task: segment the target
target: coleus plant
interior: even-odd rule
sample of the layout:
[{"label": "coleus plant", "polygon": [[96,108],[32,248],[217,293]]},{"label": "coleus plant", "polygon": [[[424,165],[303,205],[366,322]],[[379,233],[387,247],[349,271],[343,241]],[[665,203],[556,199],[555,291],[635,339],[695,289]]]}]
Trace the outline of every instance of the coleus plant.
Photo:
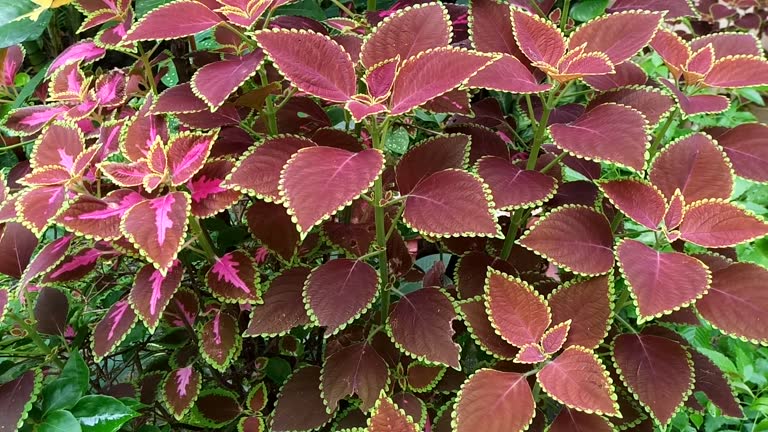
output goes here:
[{"label": "coleus plant", "polygon": [[[142,403],[123,407],[111,430],[154,422],[176,430],[235,427],[242,431],[405,431],[640,430],[667,425],[682,407],[704,410],[702,394],[726,416],[743,416],[724,374],[676,331],[682,326],[711,326],[726,335],[766,345],[768,328],[759,318],[768,308],[763,282],[768,270],[739,260],[733,248],[768,235],[766,221],[731,201],[736,177],[766,183],[766,124],[703,128],[681,120],[729,109],[732,88],[768,85],[768,62],[752,35],[717,34],[687,41],[666,23],[694,13],[677,2],[615,2],[613,11],[576,27],[569,19],[570,2],[471,0],[469,7],[409,1],[363,15],[339,3],[343,16],[320,21],[285,14],[284,1],[178,0],[155,8],[136,21],[131,1],[78,0],[75,6],[86,15],[81,31],[102,27],[95,36],[68,47],[49,67],[39,103],[11,111],[3,121],[7,132],[29,138],[27,160],[10,170],[0,189],[0,271],[18,281],[0,290],[0,314],[18,330],[30,333],[53,365],[27,362],[0,388],[2,428],[14,431],[30,419],[43,425],[69,415],[84,431],[91,421],[77,402],[49,413],[53,391],[80,350],[102,375],[101,364],[121,365],[108,390]],[[24,52],[16,47],[3,52],[2,84],[11,86]],[[642,62],[657,54],[666,66],[662,75],[648,76]],[[105,70],[108,51],[134,60],[122,69]],[[401,150],[393,142],[404,133],[418,142]],[[195,47],[200,32],[212,40],[203,51]],[[169,85],[170,63],[184,82]],[[48,345],[37,333],[52,334]]]}]

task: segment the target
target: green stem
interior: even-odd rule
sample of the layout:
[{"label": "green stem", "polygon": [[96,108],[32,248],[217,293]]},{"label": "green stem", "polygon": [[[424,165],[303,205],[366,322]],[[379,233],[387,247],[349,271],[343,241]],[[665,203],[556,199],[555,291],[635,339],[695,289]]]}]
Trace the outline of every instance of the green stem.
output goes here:
[{"label": "green stem", "polygon": [[[385,209],[383,203],[384,195],[382,175],[374,181],[373,191],[374,195],[373,200],[375,222],[376,242],[380,254],[379,263],[379,272],[381,300],[381,321],[382,325],[386,324],[390,302],[387,250],[387,234],[385,224]],[[381,132],[374,120],[370,122],[370,131],[374,149],[383,150],[384,144],[384,135],[386,132],[386,124]],[[396,221],[392,221],[393,227]]]},{"label": "green stem", "polygon": [[510,220],[509,226],[506,234],[504,243],[502,248],[501,257],[502,260],[507,260],[510,254],[525,211],[524,209],[518,209],[512,216]]},{"label": "green stem", "polygon": [[669,116],[666,121],[658,131],[651,146],[649,150],[649,158],[652,160],[658,150],[661,143],[666,135],[667,132],[676,119],[680,111],[679,109],[675,109]]},{"label": "green stem", "polygon": [[404,212],[405,206],[403,203],[398,210],[398,212],[393,220],[391,225],[389,229],[386,234],[386,240],[388,241],[391,236],[396,229],[397,227],[397,223]]},{"label": "green stem", "polygon": [[47,344],[46,345],[35,328],[28,324],[21,318],[13,313],[8,313],[7,316],[26,332],[35,345],[61,369],[63,370],[64,364]]},{"label": "green stem", "polygon": [[635,334],[639,333],[638,332],[635,328],[618,314],[615,314],[615,318],[629,330]]},{"label": "green stem", "polygon": [[535,168],[542,143],[546,132],[548,120],[555,101],[555,95],[557,92],[558,85],[556,83],[550,91],[550,92],[546,102],[542,105],[542,116],[538,124],[535,134],[530,154],[527,162],[526,169],[531,170]]},{"label": "green stem", "polygon": [[149,54],[144,52],[140,42],[137,45],[139,52],[141,56],[141,59],[148,84],[149,84],[153,94],[157,95],[158,93],[155,82],[154,77],[149,59]]},{"label": "green stem", "polygon": [[562,152],[543,168],[539,171],[542,173],[546,173],[552,168],[560,162],[567,154],[566,152]]},{"label": "green stem", "polygon": [[564,0],[564,6],[562,11],[561,12],[560,23],[560,27],[561,31],[565,31],[569,13],[570,13],[570,0]]},{"label": "green stem", "polygon": [[351,18],[356,14],[353,12],[345,6],[338,0],[331,0],[332,3],[337,6],[340,10],[346,14]]},{"label": "green stem", "polygon": [[[276,118],[276,108],[274,104],[274,96],[270,94],[266,98],[265,102],[265,106],[262,112],[266,118],[265,122],[267,126],[268,133],[271,137],[277,135],[278,131],[277,123]],[[266,70],[262,68],[259,72],[262,87],[269,85]]]},{"label": "green stem", "polygon": [[377,7],[377,3],[376,0],[367,0],[367,9],[369,12],[373,12],[376,11]]},{"label": "green stem", "polygon": [[626,305],[627,301],[628,303],[630,293],[628,288],[626,288],[622,291],[621,295],[616,303],[615,310],[615,314],[619,314],[623,309]]},{"label": "green stem", "polygon": [[11,145],[10,146],[0,147],[0,152],[4,152],[5,151],[10,150],[30,144],[34,143],[34,140],[30,141],[26,141]]},{"label": "green stem", "polygon": [[207,259],[211,264],[215,263],[217,256],[208,232],[200,223],[198,218],[194,216],[190,216],[189,221],[190,226],[193,232],[196,236],[200,245],[205,253]]},{"label": "green stem", "polygon": [[611,223],[611,231],[615,234],[619,226],[623,220],[623,214],[619,212],[617,212]]}]

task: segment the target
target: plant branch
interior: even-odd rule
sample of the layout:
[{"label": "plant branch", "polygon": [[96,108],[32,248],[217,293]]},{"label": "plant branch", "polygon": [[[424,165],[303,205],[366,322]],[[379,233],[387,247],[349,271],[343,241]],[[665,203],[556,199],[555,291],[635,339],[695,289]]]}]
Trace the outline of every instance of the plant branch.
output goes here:
[{"label": "plant branch", "polygon": [[189,221],[190,226],[204,252],[207,259],[211,264],[216,262],[217,255],[208,232],[200,223],[198,218],[194,216],[190,216]]},{"label": "plant branch", "polygon": [[560,23],[560,27],[561,31],[565,31],[569,13],[570,13],[570,0],[564,0],[564,4],[563,8],[561,12]]},{"label": "plant branch", "polygon": [[659,149],[659,147],[671,125],[676,121],[677,117],[680,112],[679,108],[673,111],[662,126],[658,131],[651,146],[649,150],[649,158],[651,161]]},{"label": "plant branch", "polygon": [[[382,324],[386,323],[387,312],[389,308],[390,300],[387,249],[387,236],[385,224],[386,220],[385,209],[383,203],[384,196],[382,175],[374,181],[373,191],[374,195],[373,202],[375,222],[376,242],[379,252],[379,273],[382,310]],[[384,142],[387,126],[386,119],[381,131],[373,119],[369,125],[373,146],[376,149],[383,151],[384,146]]]},{"label": "plant branch", "polygon": [[20,317],[13,313],[8,313],[7,316],[26,332],[32,341],[47,357],[51,359],[58,368],[63,369],[64,364],[47,344],[43,340],[35,328],[30,325]]}]

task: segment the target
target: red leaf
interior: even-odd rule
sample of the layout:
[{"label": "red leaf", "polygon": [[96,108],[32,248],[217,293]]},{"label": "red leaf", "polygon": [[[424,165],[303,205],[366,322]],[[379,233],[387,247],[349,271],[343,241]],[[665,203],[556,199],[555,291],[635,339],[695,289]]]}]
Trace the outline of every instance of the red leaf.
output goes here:
[{"label": "red leaf", "polygon": [[693,10],[692,5],[688,0],[617,0],[608,10],[611,12],[616,12],[628,10],[635,10],[639,9],[660,12],[666,12],[665,19],[668,20],[685,17],[694,17],[698,14]]},{"label": "red leaf", "polygon": [[42,381],[43,375],[41,371],[37,369],[28,370],[15,379],[9,381],[0,385],[0,430],[17,431],[25,424],[25,420],[42,387]]},{"label": "red leaf", "polygon": [[366,430],[369,432],[418,432],[419,428],[414,422],[412,417],[406,414],[404,410],[399,408],[383,391],[377,400]]},{"label": "red leaf", "polygon": [[594,76],[586,76],[582,79],[586,84],[598,91],[606,91],[634,85],[643,85],[647,82],[648,77],[644,70],[634,63],[627,61],[614,66],[614,73]]},{"label": "red leaf", "polygon": [[[509,54],[505,54],[478,72],[467,81],[466,87],[471,88],[483,88],[506,92],[519,93],[537,93],[550,89],[552,85],[545,83],[539,83],[532,73],[515,57]],[[496,3],[492,0],[481,0],[491,3]]]},{"label": "red leaf", "polygon": [[538,206],[552,197],[557,189],[557,181],[552,177],[533,170],[522,170],[510,161],[494,156],[485,156],[479,160],[476,166],[478,173],[491,190],[495,207],[501,210]]},{"label": "red leaf", "polygon": [[300,150],[292,156],[283,169],[280,182],[280,194],[285,200],[284,205],[288,208],[303,237],[318,223],[328,218],[349,204],[372,186],[374,181],[382,172],[384,165],[383,153],[374,149],[369,149],[356,153],[330,147],[308,147]]},{"label": "red leaf", "polygon": [[524,375],[511,372],[503,372],[491,369],[480,369],[463,384],[455,405],[453,428],[454,432],[474,432],[478,431],[495,432],[521,432],[526,430],[532,421],[535,413],[535,404],[530,387]]},{"label": "red leaf", "polygon": [[687,202],[693,202],[707,198],[729,198],[733,189],[733,179],[728,161],[723,153],[712,141],[708,136],[702,133],[697,133],[688,136],[669,145],[655,158],[650,169],[649,176],[650,181],[661,190],[669,200],[678,188]]},{"label": "red leaf", "polygon": [[703,79],[703,83],[711,87],[730,88],[735,88],[750,87],[768,84],[768,63],[762,56],[740,55],[721,58],[715,62],[712,68]]},{"label": "red leaf", "polygon": [[510,24],[511,20],[510,9],[507,5],[493,0],[472,0],[470,4],[469,12],[470,32],[470,39],[475,50],[485,52],[491,52],[508,54],[520,59],[524,57],[517,44]]},{"label": "red leaf", "polygon": [[240,341],[240,331],[237,323],[234,318],[230,315],[221,311],[217,311],[211,320],[204,324],[200,337],[200,351],[204,359],[212,366],[222,372],[227,369],[234,356],[239,349]]},{"label": "red leaf", "polygon": [[177,186],[185,183],[191,179],[203,166],[210,153],[211,148],[218,134],[218,130],[208,133],[197,133],[191,132],[183,133],[171,137],[167,149],[167,155],[172,185]]},{"label": "red leaf", "polygon": [[141,251],[161,273],[165,273],[173,263],[185,237],[187,225],[187,217],[189,213],[189,199],[186,193],[180,192],[173,192],[160,197],[143,201],[133,206],[124,214],[121,226],[121,230],[135,247]]},{"label": "red leaf", "polygon": [[295,371],[282,388],[279,395],[274,409],[271,430],[275,432],[286,432],[304,430],[313,430],[324,425],[332,419],[332,413],[327,413],[320,390],[321,380],[321,368],[316,366],[306,366]]},{"label": "red leaf", "polygon": [[216,298],[224,302],[241,303],[261,303],[261,297],[258,291],[258,276],[255,270],[255,260],[243,251],[237,250],[226,254],[217,260],[209,270],[206,277],[207,284]]},{"label": "red leaf", "polygon": [[609,432],[614,430],[610,422],[597,415],[585,413],[570,409],[567,407],[563,407],[550,426],[549,432],[571,432],[578,431],[601,432]]},{"label": "red leaf", "polygon": [[260,201],[255,201],[249,208],[246,213],[246,221],[250,232],[254,238],[279,255],[285,260],[289,260],[293,257],[300,242],[300,234],[286,209],[282,205]]},{"label": "red leaf", "polygon": [[620,416],[619,407],[616,401],[617,397],[605,367],[593,352],[581,347],[573,346],[568,348],[556,358],[545,366],[538,372],[537,377],[542,389],[555,399],[570,408],[585,412],[606,415]]},{"label": "red leaf", "polygon": [[29,189],[20,196],[17,200],[15,206],[18,215],[18,219],[24,226],[32,231],[36,236],[40,236],[63,209],[67,193],[66,188],[60,185],[55,185],[51,186],[45,186]]},{"label": "red leaf", "polygon": [[84,151],[84,138],[80,129],[73,124],[60,123],[56,122],[48,127],[40,136],[36,141],[30,160],[30,164],[33,171],[44,167],[53,166],[64,168],[67,172],[71,172],[75,159]]},{"label": "red leaf", "polygon": [[471,174],[453,168],[435,173],[424,179],[409,193],[404,205],[403,220],[412,228],[427,235],[437,237],[466,236],[500,236],[500,229],[496,223],[489,197],[484,184]]},{"label": "red leaf", "polygon": [[756,123],[740,125],[730,129],[710,131],[730,160],[737,175],[757,182],[768,182],[768,173],[765,169],[768,163],[768,125]]},{"label": "red leaf", "polygon": [[[647,122],[641,113],[633,108],[612,103],[607,103],[596,106],[572,122],[565,124],[554,124],[548,127],[554,142],[558,147],[579,157],[612,163],[639,171],[643,170],[647,143],[646,127]],[[622,142],[623,146],[616,146],[615,142]],[[621,128],[612,127],[617,124],[622,124]]]},{"label": "red leaf", "polygon": [[49,243],[42,248],[26,268],[18,283],[17,289],[19,293],[25,293],[27,286],[33,279],[41,274],[45,274],[63,260],[69,247],[73,239],[74,235],[66,235]]},{"label": "red leaf", "polygon": [[595,98],[591,99],[587,106],[587,110],[604,103],[616,103],[628,106],[637,110],[643,114],[650,125],[655,125],[673,109],[674,103],[671,98],[655,88],[646,86],[640,87],[635,86],[627,88],[622,88],[599,94]]},{"label": "red leaf", "polygon": [[452,341],[453,330],[452,323],[456,318],[456,314],[453,304],[447,295],[439,289],[432,287],[418,290],[404,296],[393,307],[388,319],[388,329],[391,336],[400,349],[413,357],[433,363],[444,364],[459,369],[459,346]]},{"label": "red leaf", "polygon": [[608,221],[605,216],[585,206],[564,206],[555,209],[540,219],[519,241],[521,245],[545,257],[551,261],[576,273],[587,275],[597,275],[605,273],[611,270],[614,260],[612,247],[613,243],[613,236]]},{"label": "red leaf", "polygon": [[13,222],[9,222],[0,226],[0,273],[15,278],[20,278],[30,259],[38,243],[37,236],[21,224]]},{"label": "red leaf", "polygon": [[560,30],[550,22],[537,16],[518,8],[513,8],[511,14],[511,18],[514,31],[514,35],[518,45],[531,62],[540,62],[550,66],[557,65],[566,52],[566,42],[565,38]]},{"label": "red leaf", "polygon": [[212,28],[222,22],[221,18],[201,2],[186,0],[181,0],[164,5],[151,11],[136,23],[129,32],[124,41],[159,40],[181,38],[199,33]]},{"label": "red leaf", "polygon": [[[722,410],[724,415],[737,418],[743,418],[744,414],[734,394],[730,384],[723,373],[709,358],[695,350],[689,350],[693,360],[695,377],[695,381],[694,392],[701,391],[717,406]],[[693,393],[689,398],[694,398]]]},{"label": "red leaf", "polygon": [[179,288],[170,301],[163,314],[163,319],[170,325],[174,327],[194,327],[198,315],[200,311],[200,302],[197,295],[193,291],[183,288]]},{"label": "red leaf", "polygon": [[263,303],[252,307],[251,321],[245,333],[249,336],[276,336],[288,331],[295,327],[306,325],[310,323],[310,319],[305,308],[302,296],[304,284],[311,270],[304,267],[296,267],[284,271],[271,281],[267,290],[263,295]]},{"label": "red leaf", "polygon": [[395,57],[372,66],[368,71],[365,77],[365,80],[369,95],[376,99],[385,97],[389,95],[396,76],[400,61],[400,57]]},{"label": "red leaf", "polygon": [[473,164],[483,156],[496,156],[504,158],[509,158],[510,154],[508,146],[500,136],[493,129],[476,124],[459,124],[446,127],[446,132],[453,133],[462,133],[470,136],[470,148],[469,163]]},{"label": "red leaf", "polygon": [[134,205],[144,200],[141,195],[133,191],[125,189],[119,189],[108,194],[102,199],[97,198],[86,195],[81,195],[64,210],[58,217],[56,222],[71,231],[87,237],[91,237],[102,240],[112,240],[122,237],[119,227],[122,216]]},{"label": "red leaf", "polygon": [[164,117],[150,114],[151,108],[153,104],[153,96],[148,96],[143,105],[135,115],[129,119],[121,133],[120,142],[120,148],[123,154],[132,162],[136,162],[146,157],[150,148],[160,136],[161,142],[165,143],[168,139],[168,132],[167,124]]},{"label": "red leaf", "polygon": [[183,368],[177,369],[170,372],[166,378],[163,384],[162,398],[171,414],[177,419],[181,419],[192,406],[197,398],[201,387],[201,374],[191,366]]},{"label": "red leaf", "polygon": [[387,364],[370,345],[363,343],[358,343],[344,348],[330,355],[325,361],[322,371],[322,394],[328,408],[333,411],[337,408],[338,402],[354,393],[361,399],[360,409],[365,412],[373,407],[379,394],[387,386],[389,371]]},{"label": "red leaf", "polygon": [[548,329],[541,338],[541,346],[545,354],[553,354],[558,351],[564,346],[570,330],[571,320],[569,319]]},{"label": "red leaf", "polygon": [[143,266],[134,279],[134,284],[129,295],[131,306],[150,332],[154,332],[166,307],[180,285],[185,268],[177,260],[169,270],[169,272],[164,276],[150,264]]},{"label": "red leaf", "polygon": [[697,51],[709,44],[714,48],[716,61],[729,56],[745,55],[752,56],[763,56],[763,51],[758,40],[750,33],[723,32],[719,33],[711,33],[691,40],[690,44],[692,50]]},{"label": "red leaf", "polygon": [[124,299],[117,302],[109,309],[102,319],[96,326],[93,331],[91,347],[93,351],[95,360],[98,361],[110,354],[115,347],[120,344],[137,322],[137,317],[133,310],[130,306],[128,300]]},{"label": "red leaf", "polygon": [[409,363],[406,376],[408,384],[408,388],[415,392],[427,392],[432,390],[442,378],[446,370],[445,366],[433,366],[417,362]]},{"label": "red leaf", "polygon": [[508,274],[512,274],[517,272],[516,268],[506,261],[492,257],[483,252],[471,252],[462,256],[457,263],[456,272],[457,277],[456,282],[457,290],[460,298],[467,299],[474,298],[483,294],[487,273],[487,268],[490,267]]},{"label": "red leaf", "polygon": [[471,334],[480,347],[489,354],[502,359],[514,359],[518,352],[518,349],[508,343],[496,333],[495,329],[492,325],[487,314],[485,305],[483,300],[479,298],[474,300],[467,300],[459,303],[461,315]]},{"label": "red leaf", "polygon": [[185,184],[190,193],[191,199],[191,211],[194,216],[202,218],[210,217],[229,208],[240,198],[241,193],[235,190],[231,190],[227,189],[222,186],[225,178],[232,170],[235,164],[228,160],[215,160],[207,163]]},{"label": "red leaf", "polygon": [[183,83],[176,86],[168,88],[160,94],[152,109],[152,114],[179,113],[200,112],[208,109],[208,105],[193,92],[190,83]]},{"label": "red leaf", "polygon": [[762,267],[749,263],[735,263],[712,273],[712,285],[708,293],[696,303],[696,308],[702,317],[716,327],[729,334],[745,339],[764,344],[768,342],[768,326],[764,320],[760,318],[768,304],[768,292],[764,288],[764,282],[768,272]]},{"label": "red leaf", "polygon": [[539,363],[547,359],[548,356],[544,353],[541,347],[538,343],[530,343],[532,344],[527,344],[521,347],[520,350],[513,360],[513,361],[517,363],[528,364],[534,364]]},{"label": "red leaf", "polygon": [[329,261],[314,269],[307,280],[304,292],[305,302],[312,318],[315,323],[326,328],[326,336],[330,336],[343,329],[346,325],[366,311],[371,305],[376,296],[380,282],[376,270],[364,261],[345,259],[340,258]]},{"label": "red leaf", "polygon": [[254,413],[258,413],[262,411],[267,405],[269,396],[267,388],[264,382],[260,382],[252,387],[248,394],[247,407]]},{"label": "red leaf", "polygon": [[422,52],[415,56],[405,60],[400,67],[392,92],[390,103],[390,111],[391,115],[403,114],[457,87],[493,61],[494,57],[487,54],[450,47],[441,47]]},{"label": "red leaf", "polygon": [[720,95],[699,95],[689,96],[680,91],[675,84],[668,80],[661,79],[660,82],[671,91],[685,117],[704,113],[711,114],[719,113],[728,109],[730,105],[730,101],[727,97]]},{"label": "red leaf", "polygon": [[551,315],[550,310],[544,299],[529,285],[523,281],[492,269],[488,269],[485,288],[486,306],[492,324],[502,338],[511,344],[520,347],[533,343],[538,343],[551,322]]},{"label": "red leaf", "polygon": [[604,15],[577,28],[570,36],[568,40],[568,48],[572,50],[586,43],[585,53],[600,52],[606,54],[613,64],[617,64],[627,61],[650,42],[663,20],[664,14],[644,11],[628,11]]},{"label": "red leaf", "polygon": [[369,68],[381,62],[398,57],[403,61],[429,49],[448,46],[451,40],[451,21],[445,8],[441,3],[435,2],[407,7],[398,11],[385,19],[377,26],[363,44],[361,51],[361,62],[365,68]]},{"label": "red leaf", "polygon": [[337,102],[347,102],[356,92],[356,76],[353,63],[349,55],[340,45],[324,35],[310,31],[302,30],[285,30],[277,29],[256,32],[255,39],[272,60],[274,64],[283,75],[295,86],[304,92],[328,101]]},{"label": "red leaf", "polygon": [[264,61],[264,55],[262,51],[258,50],[239,57],[233,57],[220,61],[207,64],[195,72],[190,83],[193,92],[206,102],[212,111],[219,108],[233,92],[237,90],[243,83],[254,75]]},{"label": "red leaf", "polygon": [[760,238],[768,234],[768,224],[762,219],[739,207],[721,200],[703,200],[686,207],[685,216],[679,228],[681,238],[692,243],[709,248],[716,248],[734,246]]},{"label": "red leaf", "polygon": [[634,221],[652,230],[656,230],[664,217],[667,205],[663,195],[651,184],[640,180],[628,179],[617,179],[598,183],[601,189],[614,205]]},{"label": "red leaf", "polygon": [[665,226],[668,231],[677,228],[682,221],[684,217],[686,209],[686,204],[681,192],[678,188],[668,202],[664,219]]},{"label": "red leaf", "polygon": [[659,423],[666,425],[681,406],[690,393],[694,378],[689,354],[679,343],[659,336],[631,334],[621,334],[614,341],[613,357],[622,380]]},{"label": "red leaf", "polygon": [[395,169],[397,186],[401,194],[407,195],[423,180],[433,174],[444,169],[455,168],[461,169],[466,167],[470,143],[470,139],[467,135],[459,134],[440,136],[424,140],[409,150],[399,161]]},{"label": "red leaf", "polygon": [[617,247],[616,253],[620,267],[633,296],[637,303],[638,322],[647,321],[670,313],[690,305],[706,293],[710,285],[710,272],[702,262],[690,256],[676,252],[659,252],[636,240],[624,239]]}]

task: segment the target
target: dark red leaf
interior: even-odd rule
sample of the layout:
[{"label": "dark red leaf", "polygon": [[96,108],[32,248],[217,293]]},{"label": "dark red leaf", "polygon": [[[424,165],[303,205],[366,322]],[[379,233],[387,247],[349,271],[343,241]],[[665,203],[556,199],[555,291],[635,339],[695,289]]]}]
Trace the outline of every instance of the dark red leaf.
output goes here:
[{"label": "dark red leaf", "polygon": [[458,124],[446,127],[446,132],[453,133],[462,133],[470,136],[470,148],[469,163],[473,164],[482,157],[487,155],[505,158],[509,158],[510,154],[508,147],[500,135],[490,128],[475,124]]},{"label": "dark red leaf", "polygon": [[306,366],[294,372],[282,388],[279,395],[274,409],[271,430],[275,432],[286,432],[302,430],[313,430],[324,425],[332,419],[332,413],[327,413],[320,390],[321,380],[321,368],[316,366]]},{"label": "dark red leaf", "polygon": [[64,336],[68,324],[67,320],[69,309],[69,302],[67,296],[59,289],[48,287],[43,287],[40,290],[34,306],[34,316],[37,323],[37,331],[44,334],[59,336]]},{"label": "dark red leaf", "polygon": [[208,105],[193,92],[190,83],[185,83],[169,88],[161,93],[158,98],[152,109],[152,114],[177,113],[182,113],[199,112],[208,109]]},{"label": "dark red leaf", "polygon": [[563,407],[550,426],[549,432],[579,432],[583,431],[598,432],[609,432],[614,430],[610,422],[599,416],[594,414],[588,414],[567,408]]},{"label": "dark red leaf", "polygon": [[25,269],[23,274],[20,279],[17,289],[20,293],[26,292],[27,285],[36,277],[49,271],[63,260],[70,245],[73,239],[74,235],[66,235],[49,243],[43,247]]},{"label": "dark red leaf", "polygon": [[474,432],[478,431],[497,432],[521,432],[526,430],[532,421],[535,413],[535,404],[530,387],[524,375],[511,372],[503,372],[491,369],[480,369],[463,384],[454,407],[453,431],[458,432]]},{"label": "dark red leaf", "polygon": [[518,349],[508,343],[496,333],[496,329],[492,325],[487,313],[485,303],[481,298],[470,300],[466,300],[459,303],[459,308],[462,317],[471,334],[480,347],[489,354],[502,359],[514,359],[518,352]]},{"label": "dark red leaf", "polygon": [[240,250],[236,250],[216,259],[206,275],[207,284],[214,296],[221,301],[236,303],[261,303],[261,298],[258,289],[258,276],[255,270],[256,263],[252,257]]},{"label": "dark red leaf", "polygon": [[734,246],[760,238],[768,234],[768,224],[761,218],[739,207],[722,200],[703,200],[690,205],[686,208],[684,218],[679,228],[681,239],[709,248],[716,248]]},{"label": "dark red leaf", "polygon": [[605,103],[616,103],[628,106],[637,110],[643,114],[648,122],[651,126],[658,124],[661,119],[671,112],[675,102],[668,96],[655,88],[647,86],[632,86],[618,89],[599,94],[590,101],[587,106],[587,110]]},{"label": "dark red leaf", "polygon": [[470,144],[470,137],[462,134],[452,134],[424,140],[409,150],[400,160],[395,168],[397,185],[401,194],[407,195],[423,180],[432,174],[445,169],[454,168],[461,169],[466,167]]},{"label": "dark red leaf", "polygon": [[553,196],[557,188],[557,181],[552,177],[533,170],[524,170],[519,168],[510,161],[494,156],[485,156],[479,160],[476,166],[478,173],[491,190],[495,207],[501,210],[539,206]]},{"label": "dark red leaf", "polygon": [[176,419],[181,419],[192,406],[197,398],[201,387],[201,374],[191,366],[183,368],[177,369],[170,372],[164,381],[161,394],[166,406]]},{"label": "dark red leaf", "polygon": [[511,17],[515,38],[520,48],[525,55],[532,62],[538,62],[548,65],[553,66],[557,65],[566,52],[566,42],[565,38],[558,28],[550,22],[537,16],[526,12],[521,9],[513,8],[511,13]]},{"label": "dark red leaf", "polygon": [[[506,92],[518,93],[522,94],[529,93],[537,93],[550,89],[552,85],[545,83],[539,83],[533,74],[513,55],[505,54],[481,70],[467,81],[466,87],[471,88],[482,88]],[[490,3],[494,0],[482,0]]]},{"label": "dark red leaf", "polygon": [[[132,41],[174,39],[193,35],[212,28],[222,22],[222,18],[201,2],[186,0],[181,0],[164,5],[151,11],[136,23],[129,32],[125,40]],[[178,17],[184,17],[181,21]],[[167,25],[172,22],[175,25]]]},{"label": "dark red leaf", "polygon": [[483,252],[471,252],[462,256],[457,264],[456,273],[457,276],[456,283],[457,290],[460,298],[466,299],[470,299],[483,294],[488,266],[508,274],[513,274],[517,271],[513,265],[505,261],[490,256]]},{"label": "dark red leaf", "polygon": [[219,371],[223,371],[227,369],[234,356],[239,349],[240,342],[240,331],[237,323],[234,318],[230,315],[221,311],[217,311],[211,320],[204,325],[200,334],[200,351],[204,359],[211,365]]},{"label": "dark red leaf", "polygon": [[386,363],[371,346],[364,343],[358,343],[344,348],[330,355],[325,361],[322,371],[322,394],[328,408],[333,411],[337,408],[338,402],[355,393],[361,400],[360,410],[367,411],[374,406],[379,394],[387,385],[389,374],[388,367]]},{"label": "dark red leaf", "polygon": [[600,188],[615,206],[634,221],[652,230],[656,230],[666,214],[666,201],[660,191],[651,184],[640,180],[628,179],[619,179],[599,183]]},{"label": "dark red leaf", "polygon": [[612,315],[612,290],[611,281],[608,276],[601,276],[592,279],[566,284],[554,291],[548,298],[548,303],[552,311],[552,323],[562,323],[570,319],[571,323],[566,346],[580,345],[589,348],[595,348],[601,343],[607,334],[609,325]]},{"label": "dark red leaf", "polygon": [[134,284],[129,295],[131,306],[150,332],[154,332],[166,307],[180,285],[184,270],[184,266],[177,260],[169,269],[165,276],[151,264],[145,265],[137,274],[134,280]]},{"label": "dark red leaf", "polygon": [[414,422],[412,417],[397,405],[382,392],[375,404],[374,410],[368,423],[369,427],[365,430],[369,432],[418,432],[419,428]]},{"label": "dark red leaf", "polygon": [[709,130],[725,152],[732,164],[736,174],[747,179],[760,182],[768,182],[768,172],[764,169],[768,161],[768,131],[768,125],[756,123],[743,124],[731,129]]},{"label": "dark red leaf", "polygon": [[310,320],[304,305],[302,294],[305,282],[310,273],[311,269],[303,267],[296,267],[284,271],[270,282],[268,289],[263,295],[263,303],[252,307],[251,321],[245,333],[249,336],[276,336],[288,331],[292,328],[309,324]]},{"label": "dark red leaf", "polygon": [[642,68],[634,63],[627,61],[614,66],[614,72],[609,74],[601,75],[585,76],[583,79],[586,84],[595,89],[601,91],[606,91],[634,85],[644,85],[649,78]]},{"label": "dark red leaf", "polygon": [[663,20],[663,13],[640,11],[625,11],[601,16],[577,28],[570,36],[568,40],[568,49],[573,50],[586,43],[585,53],[598,52],[606,54],[613,64],[623,63],[628,60],[650,42]]},{"label": "dark red leaf", "polygon": [[409,364],[406,377],[409,389],[415,392],[424,392],[431,391],[442,378],[446,369],[444,366],[434,366],[417,362]]},{"label": "dark red leaf", "polygon": [[93,333],[91,347],[97,361],[107,356],[122,341],[137,322],[137,316],[129,304],[128,300],[124,299],[117,302],[109,309],[102,320],[95,327]]},{"label": "dark red leaf", "polygon": [[665,19],[670,20],[685,17],[695,17],[697,14],[689,1],[685,0],[617,0],[608,10],[611,12],[616,12],[628,10],[646,10],[660,12],[666,12]]},{"label": "dark red leaf", "polygon": [[15,379],[7,382],[0,385],[0,430],[16,431],[24,425],[28,413],[32,407],[42,386],[42,382],[43,374],[38,370],[28,370]]},{"label": "dark red leaf", "polygon": [[254,75],[264,61],[264,55],[262,51],[258,50],[239,57],[233,57],[217,62],[207,64],[195,72],[190,83],[193,92],[206,102],[211,110],[215,110],[223,104],[231,94],[239,88],[243,83]]},{"label": "dark red leaf", "polygon": [[717,60],[704,78],[703,83],[711,87],[730,88],[737,88],[758,86],[768,84],[768,63],[762,56],[740,55],[727,57]]},{"label": "dark red leaf", "polygon": [[497,271],[490,269],[487,274],[485,290],[486,305],[491,323],[501,337],[509,343],[519,347],[533,343],[538,343],[551,322],[551,313],[546,301],[527,283]]},{"label": "dark red leaf", "polygon": [[701,114],[714,114],[722,112],[728,109],[730,105],[730,101],[727,97],[720,95],[710,95],[706,94],[689,96],[680,91],[675,84],[668,80],[660,80],[670,91],[676,99],[678,105],[684,116],[689,116]]}]

